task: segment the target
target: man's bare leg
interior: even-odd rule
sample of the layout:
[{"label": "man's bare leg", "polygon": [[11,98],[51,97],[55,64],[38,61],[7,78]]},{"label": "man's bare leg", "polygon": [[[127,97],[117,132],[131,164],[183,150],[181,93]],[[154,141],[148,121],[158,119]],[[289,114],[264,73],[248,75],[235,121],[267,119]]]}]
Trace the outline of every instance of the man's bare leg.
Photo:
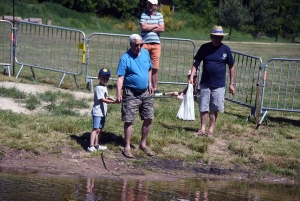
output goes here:
[{"label": "man's bare leg", "polygon": [[125,142],[124,150],[130,150],[130,140],[132,132],[132,122],[125,122],[124,125]]},{"label": "man's bare leg", "polygon": [[152,68],[152,85],[154,89],[154,91],[157,90],[158,86],[158,69],[156,69]]},{"label": "man's bare leg", "polygon": [[152,119],[146,119],[143,121],[142,128],[142,135],[140,145],[143,147],[147,146],[146,145],[146,141],[151,127]]},{"label": "man's bare leg", "polygon": [[211,133],[213,133],[214,129],[218,114],[219,113],[215,111],[213,112],[211,111],[209,115],[210,120],[209,125],[209,130],[207,130]]},{"label": "man's bare leg", "polygon": [[201,130],[204,134],[205,133],[207,121],[208,113],[208,111],[204,111],[206,112],[200,112],[201,124]]}]

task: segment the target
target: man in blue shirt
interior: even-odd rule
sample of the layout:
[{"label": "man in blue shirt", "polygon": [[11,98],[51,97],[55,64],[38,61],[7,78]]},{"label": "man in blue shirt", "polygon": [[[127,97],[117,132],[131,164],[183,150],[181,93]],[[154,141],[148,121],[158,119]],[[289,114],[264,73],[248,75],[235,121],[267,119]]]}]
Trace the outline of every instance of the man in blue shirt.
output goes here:
[{"label": "man in blue shirt", "polygon": [[160,38],[160,34],[162,31],[163,33],[165,28],[164,23],[163,15],[159,12],[156,11],[158,2],[157,0],[147,0],[146,5],[146,10],[142,12],[140,19],[141,32],[141,36],[143,39],[144,46],[142,47],[149,51],[152,63],[152,78],[151,82],[153,86],[154,90],[154,93],[159,93],[158,89],[157,91],[158,85],[158,75],[159,63],[161,52]]},{"label": "man in blue shirt", "polygon": [[[132,132],[132,126],[135,116],[138,111],[143,121],[142,128],[142,136],[139,147],[143,151],[149,156],[153,156],[153,152],[151,150],[146,144],[147,137],[150,130],[151,124],[154,117],[154,106],[153,99],[148,97],[153,93],[151,81],[152,73],[152,65],[148,51],[142,48],[143,44],[141,35],[133,34],[129,36],[130,49],[124,54],[123,54],[119,61],[117,72],[118,77],[117,82],[117,100],[122,103],[122,120],[124,124],[125,144],[123,152],[123,155],[129,158],[134,158],[131,152],[130,144],[130,140]],[[123,93],[121,93],[123,87]]]},{"label": "man in blue shirt", "polygon": [[[223,36],[228,34],[223,33],[223,30],[221,26],[214,26],[210,34],[211,42],[202,45],[193,59],[195,60],[191,69],[191,75],[194,75],[200,64],[203,60],[203,68],[202,75],[200,83],[200,95],[199,106],[201,122],[201,128],[196,134],[196,136],[201,136],[205,135],[209,137],[213,137],[213,132],[216,121],[217,120],[218,112],[224,112],[225,89],[226,69],[226,64],[228,65],[230,72],[230,80],[229,89],[230,93],[235,94],[234,80],[235,76],[234,60],[232,56],[231,51],[229,47],[222,43]],[[206,123],[209,115],[209,128],[207,133],[206,131]],[[189,83],[193,83],[193,76],[190,76]]]}]

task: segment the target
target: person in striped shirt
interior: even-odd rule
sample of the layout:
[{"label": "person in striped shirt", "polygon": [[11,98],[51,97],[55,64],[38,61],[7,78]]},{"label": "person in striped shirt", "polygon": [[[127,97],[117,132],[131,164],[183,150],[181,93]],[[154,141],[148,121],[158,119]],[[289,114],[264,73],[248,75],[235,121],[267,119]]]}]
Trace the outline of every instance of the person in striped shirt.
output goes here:
[{"label": "person in striped shirt", "polygon": [[160,56],[161,52],[160,37],[160,33],[165,31],[163,15],[159,12],[156,11],[156,10],[158,6],[158,0],[147,0],[146,5],[146,10],[143,11],[141,15],[140,22],[141,30],[141,34],[143,41],[143,48],[147,49],[150,55],[151,60],[152,64],[152,78],[151,83],[154,90],[154,93],[159,93],[158,89],[157,91],[158,85],[158,73]]}]

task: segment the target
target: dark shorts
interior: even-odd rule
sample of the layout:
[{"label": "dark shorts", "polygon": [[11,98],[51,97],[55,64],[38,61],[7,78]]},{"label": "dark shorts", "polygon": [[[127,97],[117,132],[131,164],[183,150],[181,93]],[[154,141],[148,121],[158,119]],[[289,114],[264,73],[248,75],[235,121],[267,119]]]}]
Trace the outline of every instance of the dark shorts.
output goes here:
[{"label": "dark shorts", "polygon": [[[122,114],[122,121],[125,122],[133,122],[135,118],[137,111],[139,111],[140,116],[142,120],[149,119],[154,119],[154,103],[153,98],[144,98],[150,96],[148,89],[142,91],[138,91],[133,89],[124,87],[123,90],[123,95],[122,110],[121,108]],[[128,100],[126,101],[125,99],[135,98],[137,97],[141,97],[137,99],[134,99]]]}]

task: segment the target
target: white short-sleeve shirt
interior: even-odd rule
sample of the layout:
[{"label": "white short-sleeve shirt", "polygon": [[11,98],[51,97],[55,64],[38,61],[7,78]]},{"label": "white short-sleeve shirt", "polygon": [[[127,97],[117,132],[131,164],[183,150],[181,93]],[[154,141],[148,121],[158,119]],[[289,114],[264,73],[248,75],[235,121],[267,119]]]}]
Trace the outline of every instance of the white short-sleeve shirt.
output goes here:
[{"label": "white short-sleeve shirt", "polygon": [[95,87],[94,94],[94,103],[93,108],[91,112],[91,115],[94,116],[106,117],[107,113],[107,104],[102,101],[103,98],[107,98],[108,96],[107,87],[102,85],[98,85]]}]

